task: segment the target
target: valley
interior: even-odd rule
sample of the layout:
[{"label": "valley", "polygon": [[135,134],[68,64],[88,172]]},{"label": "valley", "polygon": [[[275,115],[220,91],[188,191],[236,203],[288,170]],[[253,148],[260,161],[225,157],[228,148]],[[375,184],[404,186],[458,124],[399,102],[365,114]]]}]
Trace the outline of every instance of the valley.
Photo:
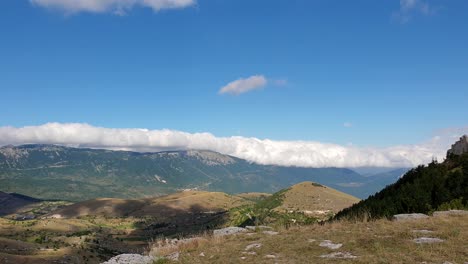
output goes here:
[{"label": "valley", "polygon": [[468,264],[468,0],[372,0],[350,1],[312,0],[289,1],[191,0],[0,0],[0,264],[381,264]]},{"label": "valley", "polygon": [[362,199],[376,192],[387,185],[396,181],[406,169],[394,170],[388,168],[386,177],[363,176],[351,169],[341,168],[309,168],[262,165],[219,153],[202,150],[170,151],[147,153],[66,147],[53,145],[39,145],[8,146],[0,147],[0,191],[11,193],[15,192],[37,198],[51,200],[82,201],[102,197],[127,199],[160,196],[186,190],[218,191],[232,194],[252,192],[272,193],[304,181],[317,182]]},{"label": "valley", "polygon": [[[15,193],[0,193],[1,216],[0,221],[0,262],[8,263],[102,263],[115,257],[125,256],[145,258],[147,264],[172,262],[185,263],[274,263],[326,263],[333,262],[378,263],[390,259],[392,263],[438,262],[463,263],[468,257],[466,246],[468,215],[466,200],[468,196],[468,152],[456,155],[449,152],[445,161],[441,163],[435,161],[425,166],[420,166],[409,171],[392,184],[363,200],[318,182],[304,181],[279,190],[273,193],[249,192],[236,194],[187,188],[169,194],[136,198],[121,198],[117,197],[97,198],[74,202],[55,200],[44,200]],[[230,165],[234,159],[211,153],[200,161],[220,169]],[[392,178],[402,170],[381,172],[379,179]],[[159,184],[168,184],[168,179],[158,175],[155,179]],[[10,169],[21,164],[17,153],[15,166],[8,162]],[[294,168],[291,173],[297,173],[306,169]],[[361,177],[378,177],[366,175]]]}]

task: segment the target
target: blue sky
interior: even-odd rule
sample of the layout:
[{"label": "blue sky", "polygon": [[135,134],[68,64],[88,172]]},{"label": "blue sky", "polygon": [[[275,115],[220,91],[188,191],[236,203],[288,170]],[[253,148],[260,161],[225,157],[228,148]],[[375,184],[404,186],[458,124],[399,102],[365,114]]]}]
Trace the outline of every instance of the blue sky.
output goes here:
[{"label": "blue sky", "polygon": [[[0,126],[23,127],[51,122],[68,123],[84,123],[107,128],[127,128],[170,129],[188,132],[209,132],[219,137],[238,136],[277,140],[301,140],[383,147],[420,142],[431,137],[439,129],[468,126],[468,2],[464,0],[377,1],[373,0],[344,1],[326,0],[269,1],[243,0],[199,0],[192,5],[156,11],[146,6],[131,6],[118,14],[111,8],[94,12],[46,7],[41,0],[9,0],[0,2],[0,89],[3,109],[0,113]],[[262,76],[268,81],[262,88],[236,95],[219,93],[221,88],[241,78],[248,78],[255,75]],[[405,10],[403,2],[415,3]]]}]

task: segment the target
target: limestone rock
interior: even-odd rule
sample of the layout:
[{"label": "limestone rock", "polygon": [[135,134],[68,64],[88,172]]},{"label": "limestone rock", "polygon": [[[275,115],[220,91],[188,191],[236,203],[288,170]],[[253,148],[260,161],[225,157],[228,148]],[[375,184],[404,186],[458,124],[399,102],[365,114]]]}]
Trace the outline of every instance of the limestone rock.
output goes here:
[{"label": "limestone rock", "polygon": [[335,253],[326,254],[319,256],[322,258],[340,259],[354,259],[358,257],[354,255],[349,252],[333,252]]},{"label": "limestone rock", "polygon": [[466,135],[464,135],[460,138],[461,139],[451,146],[451,149],[448,150],[447,154],[461,155],[468,152],[468,136]]},{"label": "limestone rock", "polygon": [[468,211],[464,210],[450,210],[448,211],[435,211],[433,214],[434,217],[454,216],[459,216],[468,215]]},{"label": "limestone rock", "polygon": [[170,254],[164,257],[166,258],[166,259],[174,261],[178,261],[180,256],[180,253],[179,252],[175,252]]},{"label": "limestone rock", "polygon": [[422,244],[439,243],[445,241],[439,238],[424,237],[420,237],[420,238],[413,239],[413,242],[418,244]]},{"label": "limestone rock", "polygon": [[262,225],[258,225],[260,226],[247,226],[244,228],[255,231],[257,229],[271,229],[273,228],[268,226]]},{"label": "limestone rock", "polygon": [[420,229],[416,230],[412,230],[413,233],[419,233],[426,234],[433,233],[434,231],[423,229]]},{"label": "limestone rock", "polygon": [[330,249],[337,249],[343,246],[341,245],[343,244],[336,244],[329,240],[325,240],[323,241],[318,245],[321,247],[326,247]]},{"label": "limestone rock", "polygon": [[263,245],[259,243],[253,243],[255,244],[251,244],[247,246],[246,245],[245,251],[248,251],[255,248],[259,248]]},{"label": "limestone rock", "polygon": [[217,229],[213,231],[213,235],[216,236],[220,236],[231,235],[239,233],[246,232],[247,230],[247,229],[239,227],[226,227],[228,228]]},{"label": "limestone rock", "polygon": [[102,263],[103,264],[149,264],[153,263],[154,259],[153,257],[140,255],[141,254],[122,254],[117,256],[116,256],[107,261]]},{"label": "limestone rock", "polygon": [[414,213],[410,214],[398,214],[393,216],[393,220],[398,221],[407,220],[424,219],[429,217],[428,215],[419,213]]}]

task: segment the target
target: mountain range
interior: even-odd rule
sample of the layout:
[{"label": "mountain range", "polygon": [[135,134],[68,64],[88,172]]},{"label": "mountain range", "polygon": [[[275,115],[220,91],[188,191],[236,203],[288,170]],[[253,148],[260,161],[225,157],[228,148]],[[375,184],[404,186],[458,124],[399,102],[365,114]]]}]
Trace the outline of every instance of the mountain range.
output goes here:
[{"label": "mountain range", "polygon": [[363,199],[395,181],[406,169],[387,170],[384,175],[364,176],[350,169],[344,168],[312,168],[290,167],[257,164],[245,160],[211,151],[201,150],[168,151],[148,153],[65,147],[66,146],[29,144],[18,146],[5,146],[0,148],[0,191],[15,192],[42,199],[53,199],[79,201],[101,197],[120,198],[139,198],[164,195],[187,189],[224,192],[232,194],[247,192],[262,192],[271,193],[304,181],[311,181],[326,185]]}]

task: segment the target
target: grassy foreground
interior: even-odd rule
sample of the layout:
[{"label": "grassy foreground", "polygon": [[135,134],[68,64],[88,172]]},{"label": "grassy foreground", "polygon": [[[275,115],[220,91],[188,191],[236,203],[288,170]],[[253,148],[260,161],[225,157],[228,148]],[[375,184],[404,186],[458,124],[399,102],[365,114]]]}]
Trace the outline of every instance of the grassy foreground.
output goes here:
[{"label": "grassy foreground", "polygon": [[[344,221],[318,225],[292,227],[287,230],[279,230],[279,235],[269,235],[258,231],[251,234],[241,234],[232,236],[217,238],[206,236],[190,244],[171,250],[180,251],[179,263],[443,263],[447,261],[453,263],[466,263],[468,259],[468,216],[448,216],[444,217],[433,217],[426,219],[396,222],[383,219],[369,222],[356,222]],[[319,256],[333,252],[348,252],[358,257],[353,259],[327,259]],[[431,244],[415,244],[412,239],[424,236],[429,237],[436,237],[444,240],[444,242]],[[324,240],[330,240],[335,243],[343,243],[342,247],[334,250],[318,246]],[[259,242],[262,247],[246,250],[246,246]],[[422,234],[415,230],[429,230],[433,233]]]}]

